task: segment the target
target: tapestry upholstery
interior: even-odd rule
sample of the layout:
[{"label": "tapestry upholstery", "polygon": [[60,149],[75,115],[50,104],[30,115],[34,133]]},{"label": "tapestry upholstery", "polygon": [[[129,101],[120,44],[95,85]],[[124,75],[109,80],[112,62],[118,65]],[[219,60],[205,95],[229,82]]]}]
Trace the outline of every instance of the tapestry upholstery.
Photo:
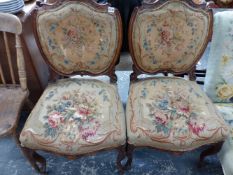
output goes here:
[{"label": "tapestry upholstery", "polygon": [[174,72],[183,72],[189,70],[198,60],[200,55],[208,42],[209,27],[211,24],[211,15],[203,10],[198,10],[181,1],[173,0],[155,8],[139,8],[137,12],[133,23],[132,24],[132,49],[134,53],[134,58],[137,65],[143,71],[151,73],[164,70],[168,70]]},{"label": "tapestry upholstery", "polygon": [[226,140],[225,140],[222,148],[218,155],[219,159],[221,163],[224,174],[225,175],[229,175],[233,174],[233,168],[232,164],[233,156],[233,103],[215,103],[216,106],[219,112],[223,117],[227,124],[228,123],[230,127],[230,132]]},{"label": "tapestry upholstery", "polygon": [[128,142],[136,146],[149,146],[165,150],[174,151],[186,151],[191,150],[206,144],[218,142],[224,140],[228,133],[228,128],[221,116],[218,115],[214,106],[198,85],[194,82],[185,80],[180,78],[168,77],[159,77],[145,80],[130,84],[130,92],[127,104],[126,114],[127,122],[127,130]]},{"label": "tapestry upholstery", "polygon": [[211,44],[211,48],[207,67],[207,71],[205,79],[204,89],[207,94],[212,100],[213,102],[226,103],[233,102],[233,49],[232,45],[233,29],[233,12],[229,11],[219,12],[214,15],[214,19],[213,36]]},{"label": "tapestry upholstery", "polygon": [[125,144],[126,136],[125,117],[122,104],[119,97],[116,86],[96,80],[76,79],[69,79],[67,80],[61,80],[48,86],[41,97],[28,118],[20,136],[21,145],[33,149],[37,149],[50,151],[68,155],[72,155],[83,154],[109,148],[114,148]]},{"label": "tapestry upholstery", "polygon": [[118,26],[116,14],[107,12],[100,9],[94,8],[91,6],[81,2],[68,2],[56,8],[39,12],[36,19],[37,31],[40,44],[44,53],[47,58],[47,60],[55,70],[64,74],[71,74],[78,71],[88,71],[95,74],[100,73],[108,69],[111,64],[114,64],[113,61],[118,45],[119,38],[117,30],[122,26]]},{"label": "tapestry upholstery", "polygon": [[233,103],[215,103],[215,105],[217,109],[220,114],[229,125],[230,127],[230,132],[228,138],[229,143],[231,143],[232,147],[232,151],[233,149]]}]

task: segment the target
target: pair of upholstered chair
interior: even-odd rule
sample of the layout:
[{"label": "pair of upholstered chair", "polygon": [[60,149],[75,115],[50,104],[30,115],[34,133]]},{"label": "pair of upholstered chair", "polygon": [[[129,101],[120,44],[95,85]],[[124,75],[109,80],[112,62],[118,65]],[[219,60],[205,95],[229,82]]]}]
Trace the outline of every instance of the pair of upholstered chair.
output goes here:
[{"label": "pair of upholstered chair", "polygon": [[[121,19],[118,11],[107,4],[100,5],[92,1],[82,0],[77,1],[73,0],[59,1],[52,5],[38,3],[38,7],[32,14],[34,22],[33,26],[37,42],[41,52],[51,69],[51,77],[54,81],[59,75],[67,77],[73,75],[109,75],[111,83],[106,83],[98,80],[77,78],[64,78],[49,84],[28,118],[20,135],[20,140],[23,152],[35,169],[42,173],[46,171],[46,160],[35,151],[40,150],[52,152],[69,158],[73,158],[103,150],[118,149],[117,166],[122,171],[130,167],[132,160],[132,154],[135,147],[145,146],[173,152],[182,152],[191,150],[207,144],[215,144],[201,154],[201,161],[207,155],[215,153],[220,149],[221,145],[227,134],[228,128],[221,117],[216,112],[214,106],[194,80],[195,65],[204,51],[211,36],[212,22],[212,13],[204,7],[196,5],[191,1],[166,0],[151,4],[145,4],[134,10],[130,23],[129,37],[130,49],[134,64],[131,76],[129,95],[125,114],[122,103],[118,94],[116,83],[117,79],[114,67],[119,58],[122,39]],[[150,74],[161,73],[179,75],[187,73],[192,81],[174,77],[155,77],[138,81],[138,75],[143,73]],[[122,160],[127,157],[127,163],[122,166]]]}]

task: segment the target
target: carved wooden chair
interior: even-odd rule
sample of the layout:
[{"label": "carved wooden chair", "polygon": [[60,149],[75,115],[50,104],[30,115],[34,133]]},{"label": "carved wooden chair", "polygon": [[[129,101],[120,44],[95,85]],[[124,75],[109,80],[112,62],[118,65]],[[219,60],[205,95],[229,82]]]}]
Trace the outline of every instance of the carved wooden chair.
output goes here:
[{"label": "carved wooden chair", "polygon": [[[125,156],[126,129],[125,124],[125,117],[122,104],[117,91],[117,87],[115,83],[117,79],[114,68],[119,57],[122,40],[122,32],[121,19],[118,10],[109,6],[109,4],[100,5],[93,1],[83,0],[60,0],[52,5],[37,3],[38,7],[32,13],[34,32],[40,50],[45,60],[51,68],[51,79],[56,81],[48,85],[41,97],[30,114],[20,135],[20,140],[25,154],[34,168],[43,174],[46,170],[46,160],[35,151],[42,150],[64,156],[68,158],[72,159],[103,150],[113,149],[117,149],[119,152],[117,159],[118,168],[122,171],[121,161]],[[111,83],[106,83],[98,80],[77,78],[70,78],[71,75],[106,75],[110,77]],[[63,77],[70,77],[61,80],[56,80],[58,76]]]},{"label": "carved wooden chair", "polygon": [[[200,162],[208,155],[218,152],[221,147],[223,141],[226,137],[228,132],[228,128],[221,116],[217,114],[214,106],[195,81],[195,66],[203,53],[212,34],[212,12],[203,6],[195,5],[192,1],[186,0],[162,0],[151,4],[144,3],[142,6],[135,8],[130,21],[129,37],[130,49],[133,61],[133,72],[131,75],[131,82],[126,112],[127,128],[127,140],[128,138],[127,154],[131,163],[133,151],[136,147],[149,147],[170,152],[181,153],[195,149],[204,145],[209,145],[211,146],[201,153]],[[165,76],[139,80],[137,75],[144,74],[150,74],[154,75],[162,72]],[[187,72],[189,80],[176,76]]]},{"label": "carved wooden chair", "polygon": [[[0,50],[0,58],[1,56],[0,65],[0,83],[1,81],[0,90],[0,136],[5,136],[11,134],[17,138],[16,130],[20,114],[21,109],[25,102],[27,102],[28,93],[26,76],[25,65],[22,48],[21,44],[20,35],[22,31],[22,25],[20,21],[16,16],[9,14],[4,13],[0,13],[0,37],[1,41],[5,48],[5,50]],[[8,39],[9,35],[11,37],[15,37],[16,43],[9,43]],[[13,47],[14,51],[10,49],[13,49],[9,46],[12,44],[16,47]],[[13,70],[19,70],[17,72]],[[18,141],[18,139],[15,140]]]}]

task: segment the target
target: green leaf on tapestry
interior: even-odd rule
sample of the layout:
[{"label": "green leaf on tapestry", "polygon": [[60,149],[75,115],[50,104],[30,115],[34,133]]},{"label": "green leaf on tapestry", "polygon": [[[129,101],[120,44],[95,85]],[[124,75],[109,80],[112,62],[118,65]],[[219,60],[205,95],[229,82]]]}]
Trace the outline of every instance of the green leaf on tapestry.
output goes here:
[{"label": "green leaf on tapestry", "polygon": [[162,130],[162,129],[161,125],[156,125],[156,128],[157,132],[161,132]]},{"label": "green leaf on tapestry", "polygon": [[163,131],[165,134],[169,134],[169,128],[165,127],[163,127]]},{"label": "green leaf on tapestry", "polygon": [[59,129],[55,128],[51,128],[49,124],[47,123],[44,124],[45,131],[44,136],[47,137],[52,137],[52,138],[56,137],[57,133],[57,130]]}]

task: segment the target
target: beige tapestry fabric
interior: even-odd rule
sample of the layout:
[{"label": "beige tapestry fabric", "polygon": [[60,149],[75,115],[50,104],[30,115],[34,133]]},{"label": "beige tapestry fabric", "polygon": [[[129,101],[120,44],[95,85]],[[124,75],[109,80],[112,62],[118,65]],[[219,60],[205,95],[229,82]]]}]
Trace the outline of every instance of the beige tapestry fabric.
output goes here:
[{"label": "beige tapestry fabric", "polygon": [[66,3],[52,10],[39,12],[36,21],[37,31],[42,49],[50,64],[61,73],[68,74],[79,71],[88,71],[96,74],[105,71],[112,63],[117,49],[119,37],[117,32],[119,27],[117,23],[116,15],[113,13],[109,14],[96,9],[83,3],[72,2]]},{"label": "beige tapestry fabric", "polygon": [[136,16],[133,24],[132,39],[132,45],[134,52],[134,57],[137,64],[141,69],[147,72],[153,72],[165,70],[170,70],[174,72],[183,72],[189,70],[198,59],[200,54],[208,41],[209,26],[211,21],[210,14],[202,10],[193,9],[192,7],[183,2],[177,1],[170,1],[157,8],[139,9]]},{"label": "beige tapestry fabric", "polygon": [[68,155],[74,155],[88,153],[104,149],[117,147],[125,144],[126,136],[125,117],[122,104],[119,97],[116,86],[95,80],[87,80],[70,79],[66,80],[62,80],[54,84],[49,85],[46,89],[31,113],[20,136],[21,145],[34,149],[46,150]]},{"label": "beige tapestry fabric", "polygon": [[214,143],[225,139],[228,133],[228,128],[221,116],[218,115],[214,106],[198,85],[194,82],[178,78],[166,78],[154,78],[131,84],[129,97],[126,110],[128,143],[138,146],[149,146],[165,150],[174,151],[188,151],[209,143]]}]

